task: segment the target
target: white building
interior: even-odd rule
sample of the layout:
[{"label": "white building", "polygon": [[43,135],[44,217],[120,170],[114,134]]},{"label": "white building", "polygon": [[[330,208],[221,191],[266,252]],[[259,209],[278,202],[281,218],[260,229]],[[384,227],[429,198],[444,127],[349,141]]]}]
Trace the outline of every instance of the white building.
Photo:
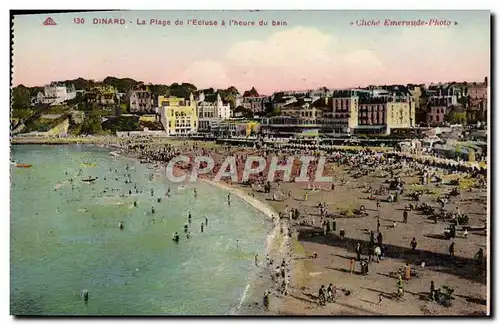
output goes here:
[{"label": "white building", "polygon": [[44,93],[39,92],[36,97],[36,101],[39,103],[54,105],[60,104],[68,100],[74,99],[76,96],[76,91],[74,85],[69,86],[52,83],[52,84],[44,86]]},{"label": "white building", "polygon": [[231,112],[229,103],[224,103],[221,98],[219,93],[206,95],[202,92],[199,96],[197,105],[198,113],[198,120],[199,122],[198,131],[203,132],[208,132],[212,131],[217,127],[220,122],[231,117]]}]

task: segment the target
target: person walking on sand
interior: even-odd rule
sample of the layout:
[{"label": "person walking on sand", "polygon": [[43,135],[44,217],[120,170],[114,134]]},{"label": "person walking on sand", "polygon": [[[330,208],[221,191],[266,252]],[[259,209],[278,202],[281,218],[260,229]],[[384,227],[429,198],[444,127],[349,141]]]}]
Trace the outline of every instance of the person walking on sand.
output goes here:
[{"label": "person walking on sand", "polygon": [[327,289],[327,301],[330,302],[335,302],[335,296],[334,292],[333,285],[334,284],[330,283]]},{"label": "person walking on sand", "polygon": [[304,195],[304,201],[307,201],[308,197],[308,193],[306,192]]},{"label": "person walking on sand", "polygon": [[408,262],[405,267],[405,279],[406,281],[410,281],[411,277],[411,267]]},{"label": "person walking on sand", "polygon": [[383,236],[381,232],[379,232],[377,236],[377,241],[378,245],[382,248],[383,238]]},{"label": "person walking on sand", "polygon": [[408,211],[406,209],[406,207],[403,213],[403,223],[407,223],[408,217]]},{"label": "person walking on sand", "polygon": [[377,264],[378,263],[380,262],[381,250],[380,246],[377,245],[374,250],[374,253]]},{"label": "person walking on sand", "polygon": [[349,269],[351,275],[354,271],[355,264],[355,260],[353,259],[351,259],[349,265]]},{"label": "person walking on sand", "polygon": [[265,310],[268,311],[269,309],[270,304],[270,300],[269,291],[266,291],[264,294],[263,301],[263,305]]},{"label": "person walking on sand", "polygon": [[368,262],[367,264],[366,260],[362,260],[360,263],[361,268],[361,272],[363,276],[366,276],[368,272]]},{"label": "person walking on sand", "polygon": [[483,248],[480,248],[476,254],[474,256],[475,260],[476,258],[476,263],[478,264],[482,264],[483,262],[484,253]]},{"label": "person walking on sand", "polygon": [[417,241],[416,240],[414,236],[410,244],[411,248],[411,252],[414,253],[416,252],[417,245]]},{"label": "person walking on sand", "polygon": [[404,295],[404,283],[402,278],[400,274],[398,277],[397,284],[397,288],[398,296],[401,297]]},{"label": "person walking on sand", "polygon": [[381,233],[380,232],[380,228],[381,224],[380,225],[380,220],[377,220],[377,232]]},{"label": "person walking on sand", "polygon": [[452,259],[454,256],[455,247],[454,249],[455,245],[455,244],[456,243],[452,242],[449,247],[449,255]]},{"label": "person walking on sand", "polygon": [[358,262],[359,261],[361,260],[361,247],[359,242],[358,242],[355,249],[356,253],[356,257],[357,256],[356,258]]},{"label": "person walking on sand", "polygon": [[323,285],[322,284],[319,290],[318,297],[318,298],[320,306],[324,306],[326,305],[326,301],[325,286]]}]

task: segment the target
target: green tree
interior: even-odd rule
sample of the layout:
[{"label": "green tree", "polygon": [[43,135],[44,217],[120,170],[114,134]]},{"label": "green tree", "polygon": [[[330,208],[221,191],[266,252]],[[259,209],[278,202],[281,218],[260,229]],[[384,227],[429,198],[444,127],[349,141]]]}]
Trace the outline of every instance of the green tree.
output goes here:
[{"label": "green tree", "polygon": [[23,85],[19,85],[19,86],[12,88],[12,108],[15,109],[19,109],[28,108],[31,104],[31,98],[29,89]]},{"label": "green tree", "polygon": [[234,110],[235,106],[236,97],[239,93],[237,89],[233,86],[231,86],[226,89],[222,90],[219,90],[219,93],[223,101],[229,102],[230,106],[230,108]]},{"label": "green tree", "polygon": [[108,76],[110,77],[106,77],[103,81],[104,84],[109,85],[114,87],[119,91],[117,92],[126,93],[128,92],[142,82],[129,78],[119,78]]},{"label": "green tree", "polygon": [[62,81],[62,83],[63,83],[69,86],[69,85],[73,84],[75,88],[75,90],[85,90],[90,89],[94,82],[93,80],[88,80],[80,77],[80,78],[69,80]]},{"label": "green tree", "polygon": [[445,117],[445,121],[452,124],[461,124],[465,125],[467,121],[467,119],[466,112],[461,111],[452,109]]},{"label": "green tree", "polygon": [[468,96],[463,96],[458,99],[458,103],[463,107],[465,108],[469,107],[470,101],[470,97]]},{"label": "green tree", "polygon": [[238,95],[239,93],[239,92],[236,87],[232,86],[229,87],[224,91],[229,94]]},{"label": "green tree", "polygon": [[242,106],[239,106],[234,109],[234,114],[236,115],[240,114],[244,117],[249,118],[253,118],[253,112],[251,110],[247,109]]},{"label": "green tree", "polygon": [[81,127],[81,133],[86,134],[99,134],[103,132],[101,114],[97,107],[96,103],[92,103],[89,108],[91,109],[86,113],[86,115],[84,121]]},{"label": "green tree", "polygon": [[170,90],[168,85],[156,84],[149,84],[149,88],[154,98],[160,95],[169,96],[170,94]]},{"label": "green tree", "polygon": [[197,88],[193,85],[189,83],[185,83],[179,84],[177,83],[173,83],[169,88],[170,92],[170,95],[173,96],[181,98],[189,98],[189,97],[192,92],[193,94],[196,92]]}]

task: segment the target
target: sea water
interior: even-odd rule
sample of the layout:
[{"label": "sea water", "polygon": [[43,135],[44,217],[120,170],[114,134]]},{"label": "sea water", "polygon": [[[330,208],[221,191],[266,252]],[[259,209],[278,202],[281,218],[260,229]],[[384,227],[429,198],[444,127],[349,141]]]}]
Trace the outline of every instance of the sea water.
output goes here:
[{"label": "sea water", "polygon": [[[206,183],[178,184],[167,182],[158,170],[130,159],[110,156],[108,150],[83,145],[63,146],[20,145],[12,147],[12,160],[34,165],[30,168],[18,168],[11,164],[10,271],[11,315],[219,315],[228,314],[240,305],[245,288],[255,275],[254,254],[264,257],[266,238],[272,225],[266,216],[235,196],[227,203],[228,192]],[[193,221],[189,225],[190,239],[185,238],[184,230],[189,210]],[[86,288],[90,298],[86,303],[80,294]],[[209,221],[202,234],[200,227],[206,216]],[[171,238],[176,231],[181,236],[178,244]],[[81,181],[90,177],[97,178],[93,184]],[[125,229],[118,229],[121,221]],[[170,187],[171,196],[165,196]]]}]

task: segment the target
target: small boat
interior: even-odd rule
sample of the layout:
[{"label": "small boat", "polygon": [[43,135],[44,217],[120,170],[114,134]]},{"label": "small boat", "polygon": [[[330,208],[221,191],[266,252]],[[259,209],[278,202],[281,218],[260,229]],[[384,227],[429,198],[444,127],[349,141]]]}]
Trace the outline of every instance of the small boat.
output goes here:
[{"label": "small boat", "polygon": [[88,183],[93,182],[98,178],[93,178],[89,177],[86,179],[82,179],[83,182],[90,182]]},{"label": "small boat", "polygon": [[28,168],[32,167],[32,164],[23,164],[17,163],[15,166],[19,168]]}]

